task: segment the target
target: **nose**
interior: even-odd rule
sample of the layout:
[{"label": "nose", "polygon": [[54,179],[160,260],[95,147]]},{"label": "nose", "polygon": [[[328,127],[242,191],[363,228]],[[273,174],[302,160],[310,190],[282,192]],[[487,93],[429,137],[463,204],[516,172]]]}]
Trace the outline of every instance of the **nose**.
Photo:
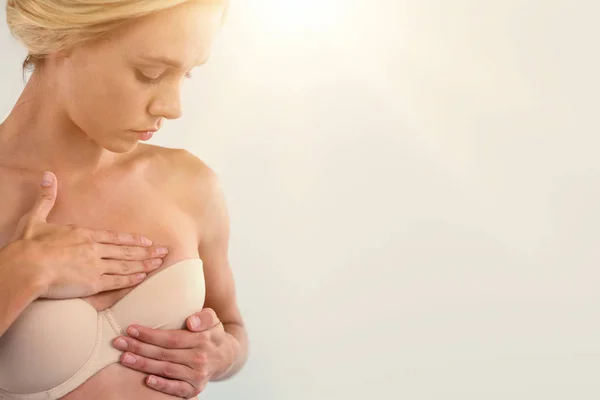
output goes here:
[{"label": "nose", "polygon": [[165,90],[154,98],[149,105],[149,113],[154,116],[169,119],[179,119],[182,115],[182,109],[180,95],[180,91],[178,87],[172,87]]}]

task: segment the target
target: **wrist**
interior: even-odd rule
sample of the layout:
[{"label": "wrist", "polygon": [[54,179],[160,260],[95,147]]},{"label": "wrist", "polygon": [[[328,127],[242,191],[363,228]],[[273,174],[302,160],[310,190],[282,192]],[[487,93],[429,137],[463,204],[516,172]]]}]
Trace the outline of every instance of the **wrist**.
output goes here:
[{"label": "wrist", "polygon": [[226,341],[222,348],[224,353],[222,357],[224,361],[220,367],[212,376],[210,380],[213,381],[218,381],[228,379],[237,369],[238,363],[241,353],[241,346],[235,336],[226,332],[225,334],[227,338]]},{"label": "wrist", "polygon": [[24,240],[17,240],[10,243],[0,250],[0,268],[9,268],[20,286],[26,287],[29,291],[35,293],[38,297],[45,293],[49,286],[50,278],[44,269],[38,264],[39,253],[34,245],[30,241]]}]

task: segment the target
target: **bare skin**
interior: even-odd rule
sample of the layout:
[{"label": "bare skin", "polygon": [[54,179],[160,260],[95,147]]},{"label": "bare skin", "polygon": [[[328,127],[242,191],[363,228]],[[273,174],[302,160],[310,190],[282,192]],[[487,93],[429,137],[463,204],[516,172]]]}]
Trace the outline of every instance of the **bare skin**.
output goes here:
[{"label": "bare skin", "polygon": [[[47,220],[51,223],[139,233],[170,250],[160,267],[147,276],[156,274],[180,260],[199,257],[203,260],[207,293],[204,307],[214,310],[225,341],[232,344],[226,353],[234,358],[213,368],[207,379],[217,380],[241,367],[245,358],[245,336],[242,319],[235,300],[234,286],[227,255],[229,234],[227,211],[217,179],[210,168],[186,151],[169,149],[139,143],[140,137],[136,132],[160,127],[164,119],[174,119],[182,116],[179,92],[184,78],[194,66],[203,64],[208,58],[211,44],[220,24],[221,10],[216,7],[186,4],[129,23],[105,38],[49,57],[42,68],[34,73],[13,111],[0,127],[0,246],[6,244],[14,232],[19,219],[35,201],[43,171],[50,170],[58,176],[58,198]],[[174,397],[149,387],[145,380],[149,374],[119,364],[113,364],[98,373],[62,399],[68,400],[99,399],[161,400]],[[133,289],[125,288],[83,298],[98,310],[109,308]],[[170,58],[179,63],[177,67],[148,60],[157,56]]]}]

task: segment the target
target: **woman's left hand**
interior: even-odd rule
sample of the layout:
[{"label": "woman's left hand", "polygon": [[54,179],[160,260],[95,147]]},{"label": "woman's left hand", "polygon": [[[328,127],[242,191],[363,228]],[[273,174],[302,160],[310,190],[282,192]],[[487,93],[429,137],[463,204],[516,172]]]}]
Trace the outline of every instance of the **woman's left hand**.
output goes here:
[{"label": "woman's left hand", "polygon": [[189,330],[175,330],[153,329],[137,325],[130,326],[127,330],[128,336],[120,336],[113,341],[113,345],[124,352],[121,357],[121,363],[129,368],[150,374],[145,380],[148,386],[158,391],[183,398],[192,398],[203,391],[208,382],[224,374],[235,362],[237,342],[234,337],[225,331],[223,325],[213,310],[207,308],[187,318],[186,323]]}]

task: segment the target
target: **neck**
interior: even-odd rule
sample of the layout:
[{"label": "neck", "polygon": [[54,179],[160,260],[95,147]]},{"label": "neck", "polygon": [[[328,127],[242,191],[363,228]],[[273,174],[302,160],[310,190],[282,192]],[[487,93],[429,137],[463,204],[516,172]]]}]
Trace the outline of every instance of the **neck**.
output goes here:
[{"label": "neck", "polygon": [[33,73],[12,111],[0,126],[0,159],[4,159],[8,156],[24,169],[49,170],[64,177],[75,177],[91,174],[115,163],[117,155],[103,148],[89,138],[69,117],[64,107],[64,102],[52,81],[42,70]]}]

